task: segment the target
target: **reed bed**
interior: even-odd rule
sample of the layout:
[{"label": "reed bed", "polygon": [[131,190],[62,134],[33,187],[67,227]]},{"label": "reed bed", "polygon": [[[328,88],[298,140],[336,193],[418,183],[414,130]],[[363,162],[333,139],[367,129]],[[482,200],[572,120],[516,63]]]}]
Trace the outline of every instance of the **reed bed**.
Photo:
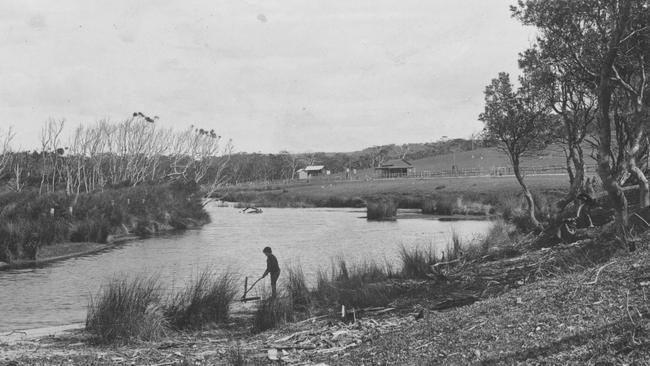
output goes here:
[{"label": "reed bed", "polygon": [[88,308],[86,323],[86,329],[98,343],[128,342],[136,340],[156,340],[167,334],[169,327],[168,321],[164,315],[162,305],[162,288],[156,276],[139,275],[131,279],[124,276],[112,279],[100,292],[96,297],[91,298]]},{"label": "reed bed", "polygon": [[397,206],[396,202],[392,199],[388,198],[380,198],[367,201],[367,220],[395,220],[397,213]]},{"label": "reed bed", "polygon": [[97,343],[126,343],[134,341],[152,341],[162,338],[172,330],[198,329],[228,320],[230,306],[236,295],[233,277],[229,272],[219,273],[209,267],[202,271],[178,292],[167,295],[156,275],[119,276],[110,280],[89,302],[86,323],[86,329]]},{"label": "reed bed", "polygon": [[189,282],[187,286],[172,296],[165,307],[165,315],[173,327],[177,329],[198,329],[211,324],[221,323],[228,318],[230,307],[237,293],[234,277],[228,272],[220,274],[212,268],[206,268],[199,273]]},{"label": "reed bed", "polygon": [[431,266],[437,263],[438,261],[434,248],[430,245],[428,248],[416,247],[408,248],[401,244],[399,252],[402,265],[401,276],[407,278],[428,278],[427,275],[431,273]]},{"label": "reed bed", "polygon": [[267,297],[259,302],[254,315],[253,322],[253,332],[260,332],[277,327],[288,322],[294,321],[295,317],[295,312],[289,297],[279,295],[276,297]]}]

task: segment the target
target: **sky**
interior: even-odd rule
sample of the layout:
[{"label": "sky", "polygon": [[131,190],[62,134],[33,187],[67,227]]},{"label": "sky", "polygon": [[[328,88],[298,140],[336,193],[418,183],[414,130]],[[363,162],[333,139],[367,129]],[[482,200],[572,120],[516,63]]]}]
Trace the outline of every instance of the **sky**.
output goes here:
[{"label": "sky", "polygon": [[66,120],[66,131],[103,119],[119,122],[137,111],[159,118],[160,126],[183,129],[193,125],[211,129],[232,140],[236,151],[265,152],[352,151],[379,144],[436,141],[443,137],[468,137],[483,127],[476,117],[483,111],[483,88],[502,70],[517,76],[517,55],[533,43],[535,34],[510,17],[509,5],[515,0],[205,0],[120,0],[48,1],[3,0],[0,9],[0,132],[12,125],[15,132],[14,148],[36,149],[41,128],[49,118]]}]

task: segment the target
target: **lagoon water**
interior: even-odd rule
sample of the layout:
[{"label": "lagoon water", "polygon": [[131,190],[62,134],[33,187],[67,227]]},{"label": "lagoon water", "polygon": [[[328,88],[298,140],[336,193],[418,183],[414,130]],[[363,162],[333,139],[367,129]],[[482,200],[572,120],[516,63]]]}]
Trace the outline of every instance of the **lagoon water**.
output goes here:
[{"label": "lagoon water", "polygon": [[[230,270],[238,276],[237,280],[243,288],[243,276],[257,278],[264,272],[266,261],[261,251],[264,246],[271,246],[282,267],[292,263],[300,263],[309,281],[313,281],[317,270],[329,268],[332,259],[341,256],[351,263],[372,259],[397,263],[400,244],[407,247],[432,245],[437,251],[446,248],[454,231],[466,241],[486,232],[491,224],[486,221],[439,221],[430,217],[404,212],[404,217],[396,221],[370,222],[365,219],[365,209],[287,209],[265,208],[263,214],[241,214],[239,209],[208,204],[207,209],[213,221],[200,229],[130,242],[100,253],[56,262],[40,268],[0,271],[0,332],[38,328],[84,322],[89,297],[96,294],[102,284],[114,276],[122,274],[150,273],[159,276],[167,288],[180,287],[206,265],[221,270]],[[255,287],[268,286],[268,277]]]}]

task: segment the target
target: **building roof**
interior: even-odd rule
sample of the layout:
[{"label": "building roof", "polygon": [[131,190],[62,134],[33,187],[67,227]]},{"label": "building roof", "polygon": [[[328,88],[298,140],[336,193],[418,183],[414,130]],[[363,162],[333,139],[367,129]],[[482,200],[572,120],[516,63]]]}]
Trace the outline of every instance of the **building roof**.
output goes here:
[{"label": "building roof", "polygon": [[379,168],[382,169],[389,169],[408,168],[412,168],[412,164],[409,162],[403,159],[393,159],[382,163]]},{"label": "building roof", "polygon": [[324,165],[314,165],[312,166],[308,166],[305,168],[303,169],[306,171],[319,171],[323,169],[324,169]]}]

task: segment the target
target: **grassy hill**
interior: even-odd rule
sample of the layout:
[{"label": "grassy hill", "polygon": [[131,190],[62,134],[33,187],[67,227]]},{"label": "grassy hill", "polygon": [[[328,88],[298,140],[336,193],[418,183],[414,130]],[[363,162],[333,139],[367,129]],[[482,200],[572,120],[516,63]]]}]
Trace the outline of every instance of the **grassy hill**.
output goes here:
[{"label": "grassy hill", "polygon": [[[499,167],[510,167],[511,164],[507,155],[499,149],[495,147],[488,147],[465,151],[461,151],[422,158],[423,159],[411,160],[407,159],[414,167],[414,172],[430,172],[451,171],[454,164],[458,170],[479,169],[483,171],[489,171]],[[545,167],[555,166],[563,168],[566,164],[564,154],[560,147],[556,146],[552,146],[533,156],[524,158],[521,165],[528,168]],[[588,166],[595,165],[596,161],[589,156],[590,149],[585,147],[585,159]],[[374,169],[365,169],[358,172],[359,176],[372,176],[374,173]]]}]

